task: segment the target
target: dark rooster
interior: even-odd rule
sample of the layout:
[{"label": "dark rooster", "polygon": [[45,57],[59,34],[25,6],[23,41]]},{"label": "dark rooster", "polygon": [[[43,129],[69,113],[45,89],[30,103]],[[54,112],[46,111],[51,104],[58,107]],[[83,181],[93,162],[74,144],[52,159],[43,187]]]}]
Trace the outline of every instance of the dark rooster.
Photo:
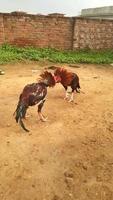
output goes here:
[{"label": "dark rooster", "polygon": [[66,69],[62,67],[57,67],[54,72],[54,75],[56,83],[60,83],[59,82],[62,84],[66,91],[65,99],[68,99],[68,95],[69,95],[67,91],[68,87],[69,86],[70,86],[72,90],[70,100],[69,98],[69,102],[73,101],[74,93],[74,91],[79,92],[80,92],[79,88],[80,90],[79,78],[77,74],[69,71]]},{"label": "dark rooster", "polygon": [[37,104],[38,106],[38,114],[40,118],[42,121],[46,121],[46,120],[42,114],[41,111],[44,103],[46,99],[45,98],[47,94],[47,87],[53,87],[55,85],[55,81],[54,77],[50,72],[46,71],[39,76],[41,77],[40,80],[39,79],[38,83],[34,83],[26,85],[23,90],[21,94],[20,95],[19,100],[15,113],[15,118],[16,122],[20,124],[23,129],[27,132],[29,132],[29,131],[25,126],[22,120],[24,117],[25,119],[26,112],[29,106],[33,106]]}]

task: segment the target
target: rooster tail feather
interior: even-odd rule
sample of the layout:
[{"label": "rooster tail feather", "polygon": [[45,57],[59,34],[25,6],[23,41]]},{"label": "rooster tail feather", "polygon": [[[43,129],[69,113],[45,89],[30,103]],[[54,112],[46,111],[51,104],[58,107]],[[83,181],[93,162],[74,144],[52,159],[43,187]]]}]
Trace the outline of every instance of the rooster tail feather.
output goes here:
[{"label": "rooster tail feather", "polygon": [[25,126],[21,118],[19,118],[19,123],[23,129],[27,132],[29,132],[29,131]]},{"label": "rooster tail feather", "polygon": [[16,116],[15,117],[16,122],[18,123],[19,121],[19,123],[23,129],[27,132],[29,132],[29,130],[25,128],[25,126],[22,120],[23,117],[24,119],[27,108],[24,104],[19,103],[17,106],[15,113]]},{"label": "rooster tail feather", "polygon": [[79,82],[78,83],[77,88],[80,89],[81,88]]}]

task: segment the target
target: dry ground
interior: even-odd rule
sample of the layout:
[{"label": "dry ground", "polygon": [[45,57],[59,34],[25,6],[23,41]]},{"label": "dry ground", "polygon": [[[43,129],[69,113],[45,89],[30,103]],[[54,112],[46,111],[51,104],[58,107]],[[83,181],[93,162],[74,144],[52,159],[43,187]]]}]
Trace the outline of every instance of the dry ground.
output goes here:
[{"label": "dry ground", "polygon": [[18,99],[19,95],[25,84],[35,82],[40,70],[36,73],[32,73],[32,69],[37,69],[38,65],[36,64],[18,64],[13,66],[9,65],[0,67],[5,70],[5,75],[0,76],[0,200],[113,200],[113,68],[107,66],[79,65],[81,68],[69,68],[73,71],[77,72],[80,78],[80,82],[83,93],[76,94],[75,103],[69,103],[64,100],[63,101],[64,91],[63,87],[59,84],[53,88],[48,90],[47,100],[43,109],[43,113],[48,116],[48,121],[44,123],[39,121],[37,114],[37,107],[33,107],[28,110],[29,118],[25,121],[26,127],[30,129],[30,133],[24,132],[19,125],[15,123],[13,115]]}]

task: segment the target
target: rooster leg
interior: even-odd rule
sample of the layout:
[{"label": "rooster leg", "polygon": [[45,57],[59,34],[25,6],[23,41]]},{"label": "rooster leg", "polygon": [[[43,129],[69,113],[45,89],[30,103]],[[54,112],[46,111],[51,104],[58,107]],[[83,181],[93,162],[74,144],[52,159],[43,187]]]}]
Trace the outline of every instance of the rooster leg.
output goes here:
[{"label": "rooster leg", "polygon": [[65,95],[64,99],[67,100],[69,97],[69,93],[67,91],[67,86],[63,86],[65,89]]},{"label": "rooster leg", "polygon": [[44,122],[48,120],[42,115],[41,111],[45,101],[45,98],[38,106],[38,113],[40,120]]},{"label": "rooster leg", "polygon": [[64,99],[67,100],[69,97],[69,93],[66,91]]},{"label": "rooster leg", "polygon": [[39,117],[42,122],[46,122],[47,120],[48,119],[44,117],[41,112],[37,113],[39,114]]},{"label": "rooster leg", "polygon": [[69,102],[73,102],[74,100],[74,92],[72,92]]}]

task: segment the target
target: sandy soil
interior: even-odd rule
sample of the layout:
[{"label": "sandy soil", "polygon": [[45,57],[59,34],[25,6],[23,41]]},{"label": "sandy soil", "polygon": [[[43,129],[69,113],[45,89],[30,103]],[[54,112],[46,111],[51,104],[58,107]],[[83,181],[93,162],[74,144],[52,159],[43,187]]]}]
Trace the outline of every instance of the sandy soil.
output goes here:
[{"label": "sandy soil", "polygon": [[[79,74],[81,87],[83,92],[79,94],[75,94],[75,103],[69,103],[64,100],[64,89],[59,83],[54,88],[48,89],[48,93],[47,100],[43,109],[43,113],[48,116],[48,121],[44,123],[40,121],[37,115],[37,107],[33,107],[28,110],[29,117],[25,122],[26,127],[30,129],[30,133],[25,133],[15,121],[13,115],[18,99],[19,95],[25,84],[35,82],[40,72],[40,65],[33,63],[29,64],[22,64],[1,66],[1,68],[5,70],[5,75],[0,75],[0,200],[113,200],[113,68],[108,66],[79,65],[79,68],[69,68]],[[39,69],[36,73],[31,71],[37,69]]]}]

